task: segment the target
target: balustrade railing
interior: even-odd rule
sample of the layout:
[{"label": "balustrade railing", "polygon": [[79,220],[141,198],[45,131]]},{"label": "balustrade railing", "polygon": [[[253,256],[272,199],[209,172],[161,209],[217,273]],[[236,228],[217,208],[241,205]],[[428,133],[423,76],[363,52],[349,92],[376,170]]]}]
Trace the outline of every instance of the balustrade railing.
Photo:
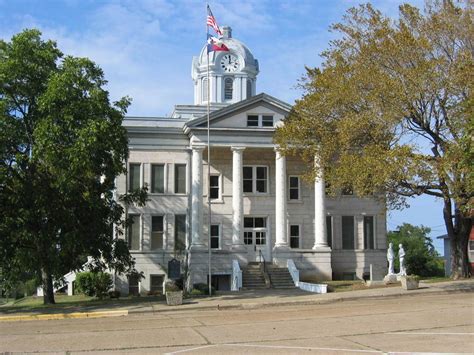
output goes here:
[{"label": "balustrade railing", "polygon": [[242,287],[242,271],[237,260],[233,260],[232,263],[232,280],[231,291],[239,291]]},{"label": "balustrade railing", "polygon": [[295,264],[293,260],[292,259],[288,259],[287,262],[287,267],[289,271],[295,285],[297,288],[299,285],[299,270],[297,269]]}]

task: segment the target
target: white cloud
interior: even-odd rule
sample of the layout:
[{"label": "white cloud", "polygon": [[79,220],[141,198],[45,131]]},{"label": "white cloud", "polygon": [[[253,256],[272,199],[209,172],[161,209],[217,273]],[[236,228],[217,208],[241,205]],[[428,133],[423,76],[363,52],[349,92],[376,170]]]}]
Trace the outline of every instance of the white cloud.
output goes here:
[{"label": "white cloud", "polygon": [[[129,94],[134,100],[129,111],[130,115],[165,115],[171,112],[174,104],[192,102],[193,89],[190,71],[192,55],[197,55],[205,41],[205,3],[192,0],[173,1],[161,0],[146,0],[140,1],[125,0],[121,1],[85,2],[89,10],[84,12],[80,31],[69,23],[59,23],[50,18],[34,17],[26,10],[19,15],[15,14],[15,27],[0,26],[2,37],[7,38],[26,27],[36,27],[43,31],[44,37],[55,39],[64,53],[91,58],[103,68],[113,100]],[[220,25],[232,25],[235,37],[247,44],[260,62],[261,73],[257,85],[257,90],[266,92],[290,103],[301,94],[294,87],[304,71],[304,65],[315,66],[320,64],[319,53],[327,47],[330,36],[327,29],[330,23],[339,20],[347,7],[358,4],[358,0],[348,0],[315,6],[313,0],[289,1],[218,1],[209,3]],[[399,1],[379,1],[374,5],[393,16],[398,10]],[[63,11],[69,11],[83,5],[83,1],[69,0]]]}]

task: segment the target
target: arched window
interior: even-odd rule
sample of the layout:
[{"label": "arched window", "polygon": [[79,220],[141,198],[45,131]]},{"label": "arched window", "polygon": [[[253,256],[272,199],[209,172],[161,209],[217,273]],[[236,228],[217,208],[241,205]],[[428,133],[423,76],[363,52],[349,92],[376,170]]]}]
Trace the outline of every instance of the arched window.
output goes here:
[{"label": "arched window", "polygon": [[227,100],[231,100],[233,97],[233,79],[231,78],[225,78],[224,83],[224,99]]},{"label": "arched window", "polygon": [[202,101],[208,101],[208,80],[207,78],[203,78],[202,81]]},{"label": "arched window", "polygon": [[247,94],[246,97],[248,100],[248,98],[252,97],[252,81],[251,79],[247,79],[247,85],[246,90]]}]

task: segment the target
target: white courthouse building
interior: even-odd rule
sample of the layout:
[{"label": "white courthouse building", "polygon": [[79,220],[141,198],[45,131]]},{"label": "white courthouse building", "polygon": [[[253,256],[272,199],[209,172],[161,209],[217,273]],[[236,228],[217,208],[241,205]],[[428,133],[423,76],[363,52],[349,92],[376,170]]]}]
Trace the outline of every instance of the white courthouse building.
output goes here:
[{"label": "white courthouse building", "polygon": [[[211,201],[211,253],[212,281],[218,289],[229,290],[239,269],[244,271],[244,287],[247,267],[264,259],[271,270],[271,265],[287,268],[288,260],[293,261],[302,278],[323,280],[367,277],[371,264],[380,270],[386,266],[386,219],[384,206],[375,200],[359,198],[349,194],[330,198],[325,196],[325,186],[323,178],[309,184],[301,179],[303,174],[309,168],[297,157],[281,156],[272,139],[276,128],[290,112],[291,106],[265,93],[257,94],[258,62],[243,43],[233,37],[229,27],[224,27],[222,40],[230,51],[209,53],[210,75],[207,79],[207,55],[206,46],[192,61],[192,78],[194,85],[194,103],[189,105],[176,105],[170,117],[127,117],[123,122],[128,132],[130,153],[128,163],[128,175],[118,178],[118,194],[147,184],[150,190],[146,207],[129,206],[127,212],[134,220],[126,237],[138,271],[143,272],[145,277],[139,281],[119,276],[115,286],[125,294],[160,290],[167,274],[168,261],[174,257],[182,258],[184,250],[188,249],[191,283],[208,282],[208,201]],[[210,106],[210,180],[207,179],[207,106],[209,100]]]}]

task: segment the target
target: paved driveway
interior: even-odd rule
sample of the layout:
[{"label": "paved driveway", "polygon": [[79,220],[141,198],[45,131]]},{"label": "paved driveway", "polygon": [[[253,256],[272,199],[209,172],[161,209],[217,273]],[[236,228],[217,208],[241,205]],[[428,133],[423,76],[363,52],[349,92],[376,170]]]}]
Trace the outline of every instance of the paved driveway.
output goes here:
[{"label": "paved driveway", "polygon": [[11,322],[0,322],[0,351],[77,353],[81,352],[110,353],[185,353],[194,354],[231,353],[315,353],[326,354],[399,352],[474,353],[474,301],[473,292],[450,294],[417,294],[413,296],[348,300],[328,304],[269,307],[253,309],[195,310],[168,312],[152,312],[112,318]]}]

